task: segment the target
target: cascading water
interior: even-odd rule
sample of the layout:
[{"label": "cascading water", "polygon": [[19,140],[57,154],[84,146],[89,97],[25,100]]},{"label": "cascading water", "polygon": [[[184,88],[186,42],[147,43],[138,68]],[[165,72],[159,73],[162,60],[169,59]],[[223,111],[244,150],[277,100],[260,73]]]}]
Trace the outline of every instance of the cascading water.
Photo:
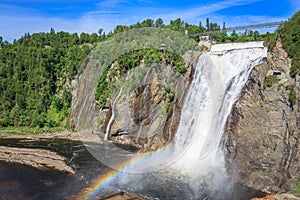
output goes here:
[{"label": "cascading water", "polygon": [[105,134],[104,140],[108,140],[109,133],[111,128],[111,125],[115,118],[115,107],[116,101],[117,101],[119,97],[122,92],[122,86],[121,88],[118,93],[118,94],[114,100],[112,104],[112,108],[111,106],[112,111],[112,115],[108,123]]},{"label": "cascading water", "polygon": [[197,199],[199,191],[203,184],[203,180],[208,187],[213,190],[217,190],[226,181],[226,169],[225,169],[223,152],[220,146],[223,131],[225,123],[234,103],[239,97],[253,67],[261,63],[267,55],[267,48],[263,47],[263,42],[250,42],[246,43],[240,43],[213,45],[211,51],[207,53],[203,53],[199,58],[195,70],[194,77],[186,96],[181,115],[180,123],[175,138],[174,145],[169,148],[156,152],[146,159],[141,160],[125,169],[132,172],[139,172],[148,171],[157,166],[163,169],[163,173],[179,174],[183,175],[190,184],[190,188],[194,191],[193,199]]},{"label": "cascading water", "polygon": [[[117,164],[123,172],[119,174],[114,182],[108,190],[114,191],[119,190],[130,191],[163,199],[249,199],[250,197],[241,192],[239,198],[236,197],[234,193],[235,189],[226,175],[223,152],[220,144],[225,123],[234,103],[239,97],[243,87],[248,79],[251,69],[262,62],[267,55],[267,48],[264,47],[262,42],[250,42],[248,43],[242,43],[213,45],[211,51],[207,53],[203,53],[199,58],[196,66],[193,80],[186,95],[184,104],[182,110],[180,122],[174,141],[174,145],[170,145],[155,152],[143,154],[139,155],[133,159],[125,162],[120,162],[125,164]],[[108,159],[122,160],[117,156],[123,153],[109,153]],[[143,172],[141,173],[131,173],[133,172]]]},{"label": "cascading water", "polygon": [[[190,162],[204,160],[209,156],[215,154],[222,135],[224,126],[233,104],[239,97],[242,89],[249,76],[251,69],[260,63],[266,56],[267,51],[261,42],[249,42],[249,43],[213,45],[211,51],[201,55],[196,66],[194,78],[186,98],[182,113],[181,119],[178,130],[176,134],[175,141],[176,148],[181,149],[188,149],[177,163],[187,163],[185,167],[189,168],[195,166]],[[218,158],[217,160],[223,160]]]},{"label": "cascading water", "polygon": [[196,67],[193,81],[186,97],[182,112],[181,119],[175,138],[175,152],[179,152],[184,151],[180,157],[173,166],[174,167],[193,177],[191,181],[194,186],[198,176],[203,176],[213,173],[217,173],[221,174],[225,173],[224,159],[222,151],[219,147],[225,123],[234,103],[239,97],[242,89],[248,78],[252,68],[262,62],[267,55],[267,48],[264,47],[262,42],[250,42],[244,43],[213,45],[211,51],[200,56]]}]

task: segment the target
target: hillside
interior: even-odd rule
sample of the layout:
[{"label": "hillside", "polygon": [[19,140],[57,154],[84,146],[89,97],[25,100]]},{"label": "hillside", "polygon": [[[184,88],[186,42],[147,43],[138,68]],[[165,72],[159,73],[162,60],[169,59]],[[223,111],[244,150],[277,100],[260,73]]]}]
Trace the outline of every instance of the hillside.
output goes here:
[{"label": "hillside", "polygon": [[[213,30],[221,29],[219,25],[211,22],[206,28],[201,25],[198,26],[189,24],[179,18],[172,21],[167,25],[160,19],[154,20],[148,19],[129,26],[119,25],[112,31],[107,34],[101,29],[96,33],[89,34],[85,33],[77,34],[78,33],[56,32],[53,28],[47,33],[37,33],[31,34],[27,33],[22,37],[12,43],[5,41],[0,37],[0,103],[1,107],[0,120],[0,127],[16,127],[49,128],[57,127],[68,128],[72,128],[70,122],[70,109],[72,98],[72,82],[76,77],[89,52],[101,42],[105,41],[110,38],[122,32],[137,28],[148,27],[165,28],[182,33],[184,33],[184,26],[190,34],[205,31],[206,29]],[[238,42],[256,40],[266,40],[268,46],[273,46],[275,39],[275,34],[258,35],[260,33],[246,32],[240,35],[233,33],[229,35],[223,33],[214,35],[217,39],[217,43],[228,42]],[[96,99],[105,98],[106,89],[100,87],[105,87],[105,82],[102,81],[100,76],[99,87],[96,95]],[[141,52],[135,52],[131,57],[148,56],[146,55],[156,56],[153,50]],[[290,33],[287,31],[283,37],[284,46],[288,46],[288,42],[287,38]],[[291,50],[289,54],[294,57],[299,56]],[[293,62],[293,69],[298,67],[297,62]],[[102,100],[102,107],[106,101]],[[184,66],[180,68],[184,71]],[[119,60],[124,59],[120,56]],[[284,28],[290,25],[286,24]],[[199,38],[193,38],[197,41]],[[292,18],[291,21],[296,20]]]}]

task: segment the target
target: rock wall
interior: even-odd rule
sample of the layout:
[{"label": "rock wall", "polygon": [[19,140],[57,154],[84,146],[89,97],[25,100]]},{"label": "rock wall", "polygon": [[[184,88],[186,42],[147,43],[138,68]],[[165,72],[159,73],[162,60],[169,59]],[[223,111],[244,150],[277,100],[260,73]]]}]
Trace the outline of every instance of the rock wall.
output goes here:
[{"label": "rock wall", "polygon": [[[268,56],[266,62],[254,68],[242,92],[241,98],[235,104],[226,124],[224,136],[225,153],[228,169],[236,178],[241,183],[249,187],[269,193],[293,192],[296,186],[296,182],[300,179],[300,154],[299,150],[300,128],[300,102],[299,97],[300,93],[299,78],[291,78],[289,75],[291,61],[284,50],[279,44],[272,51],[268,52]],[[294,86],[297,98],[295,104],[291,103],[290,90],[291,86]]]},{"label": "rock wall", "polygon": [[115,107],[109,106],[105,109],[99,110],[99,120],[104,122],[101,126],[101,130],[102,134],[105,134],[111,117],[112,109],[115,109],[116,116],[111,126],[109,133],[109,139],[114,142],[136,146],[140,148],[155,150],[169,142],[172,142],[180,120],[181,112],[186,91],[187,91],[193,76],[194,67],[201,52],[191,51],[184,55],[187,71],[184,75],[175,78],[172,83],[174,87],[174,96],[171,101],[166,100],[164,96],[165,89],[159,82],[160,73],[167,77],[171,77],[173,72],[171,66],[162,66],[158,67],[163,71],[156,71],[155,68],[148,71],[144,77],[144,83],[140,85],[133,91],[120,97],[116,103]]}]

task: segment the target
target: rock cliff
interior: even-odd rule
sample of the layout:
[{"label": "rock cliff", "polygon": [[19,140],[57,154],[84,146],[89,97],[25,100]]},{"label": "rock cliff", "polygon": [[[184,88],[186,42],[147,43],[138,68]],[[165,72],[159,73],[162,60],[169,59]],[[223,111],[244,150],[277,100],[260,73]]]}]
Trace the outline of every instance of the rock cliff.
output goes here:
[{"label": "rock cliff", "polygon": [[299,80],[297,77],[291,78],[289,74],[290,70],[291,62],[283,48],[278,44],[274,49],[269,52],[266,62],[254,68],[243,90],[240,98],[235,104],[229,117],[225,128],[224,139],[226,159],[228,168],[234,175],[239,182],[247,186],[269,193],[295,192],[294,191],[300,178],[300,154],[299,150],[300,128],[300,101],[298,97],[300,93]]},{"label": "rock cliff", "polygon": [[[178,77],[176,77],[172,81],[172,70],[171,66],[162,64],[158,68],[152,68],[144,74],[142,83],[137,86],[132,92],[126,92],[118,98],[114,107],[109,103],[110,106],[104,109],[100,110],[99,119],[104,122],[101,126],[102,135],[106,132],[111,118],[113,109],[116,115],[111,125],[108,138],[114,142],[136,146],[140,148],[155,150],[169,142],[173,141],[174,136],[178,126],[181,114],[181,110],[186,92],[192,79],[195,65],[200,52],[192,51],[184,55],[184,58],[187,69],[185,73]],[[174,88],[169,91],[166,91],[166,87],[161,84],[162,81],[171,81],[170,85]],[[162,78],[161,74],[167,77]],[[124,91],[126,86],[122,87]],[[117,82],[120,80],[114,80]]]}]

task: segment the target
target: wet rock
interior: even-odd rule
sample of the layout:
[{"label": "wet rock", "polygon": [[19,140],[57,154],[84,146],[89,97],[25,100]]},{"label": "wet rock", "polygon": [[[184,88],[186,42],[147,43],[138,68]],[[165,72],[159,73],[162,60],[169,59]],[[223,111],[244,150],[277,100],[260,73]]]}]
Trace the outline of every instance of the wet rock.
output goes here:
[{"label": "wet rock", "polygon": [[[289,76],[289,70],[292,62],[287,56],[286,52],[281,48],[274,48],[268,55],[267,61],[253,69],[249,78],[243,90],[241,98],[236,102],[227,121],[224,137],[227,165],[231,172],[241,183],[245,185],[267,193],[291,192],[296,188],[296,183],[300,177],[300,156],[299,149],[300,129],[298,121],[300,116],[299,105],[291,105],[289,101],[289,90],[286,89],[292,84],[294,87],[299,100],[300,89],[295,80]],[[266,86],[265,78],[273,74],[274,69],[282,72],[270,86]]]},{"label": "wet rock", "polygon": [[286,194],[274,195],[273,195],[276,200],[300,200],[300,198],[293,195],[294,194],[290,194],[284,193]]},{"label": "wet rock", "polygon": [[54,152],[48,150],[40,149],[17,148],[0,146],[0,161],[2,161],[27,165],[43,170],[57,170],[65,172],[72,174],[76,173],[75,172],[71,167],[66,164],[67,160],[63,157]]}]

